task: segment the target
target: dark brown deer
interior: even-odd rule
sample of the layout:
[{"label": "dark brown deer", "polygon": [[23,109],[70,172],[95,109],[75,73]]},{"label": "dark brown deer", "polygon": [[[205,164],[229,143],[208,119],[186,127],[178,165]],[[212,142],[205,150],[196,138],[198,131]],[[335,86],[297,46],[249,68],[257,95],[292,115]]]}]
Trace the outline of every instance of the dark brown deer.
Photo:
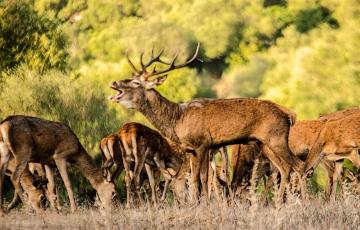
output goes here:
[{"label": "dark brown deer", "polygon": [[[0,142],[3,147],[1,150],[1,159],[0,170],[1,174],[0,189],[2,192],[3,178],[10,156],[13,155],[16,161],[14,172],[11,177],[14,183],[15,189],[19,196],[23,198],[23,191],[20,185],[20,179],[29,162],[56,165],[63,180],[69,196],[71,207],[71,211],[75,211],[76,207],[71,186],[66,167],[67,162],[76,166],[89,181],[96,190],[101,203],[106,210],[110,210],[112,206],[112,202],[116,195],[115,185],[111,182],[109,182],[103,178],[102,172],[85,150],[72,130],[65,124],[33,117],[17,115],[19,116],[11,116],[2,121],[0,125],[1,137]],[[2,199],[2,194],[0,194],[0,199]]]},{"label": "dark brown deer", "polygon": [[322,117],[323,120],[326,120],[318,136],[307,157],[305,165],[305,174],[311,169],[317,165],[322,159],[326,159],[330,161],[338,161],[344,159],[349,159],[353,163],[355,167],[359,170],[360,166],[360,159],[359,155],[360,143],[360,109],[353,109],[348,111],[349,116],[345,111],[345,116],[337,116],[335,120],[335,118],[325,119],[327,118]]},{"label": "dark brown deer", "polygon": [[[196,161],[192,173],[191,193],[195,199],[198,193],[197,186],[201,173],[202,191],[206,194],[208,163],[208,152],[212,149],[217,149],[223,146],[257,140],[261,141],[267,150],[267,156],[279,170],[282,178],[279,193],[284,194],[286,184],[289,178],[291,166],[300,173],[303,169],[302,162],[292,155],[289,150],[287,141],[290,125],[294,122],[291,115],[272,102],[258,99],[217,99],[213,100],[199,99],[183,104],[174,103],[163,97],[153,88],[164,83],[167,72],[190,65],[196,59],[199,49],[199,44],[195,53],[191,59],[183,64],[176,65],[176,56],[169,64],[161,59],[161,52],[155,57],[152,52],[150,61],[144,64],[141,55],[140,62],[142,70],[139,70],[128,60],[135,73],[131,79],[120,80],[112,83],[111,88],[117,91],[116,95],[108,98],[130,109],[136,109],[146,116],[157,129],[166,137],[180,144],[189,152],[195,153]],[[163,70],[156,70],[156,65],[151,72],[147,69],[155,63],[169,66]]]},{"label": "dark brown deer", "polygon": [[[154,176],[155,170],[160,170],[166,180],[171,180],[171,178],[175,177],[181,166],[181,152],[176,152],[175,146],[171,146],[167,140],[161,136],[158,132],[138,123],[127,123],[120,129],[118,134],[121,142],[121,149],[123,162],[126,174],[125,178],[127,193],[127,207],[130,207],[130,203],[132,198],[131,193],[132,181],[134,180],[139,199],[141,200],[140,191],[141,182],[140,179],[140,174],[144,167],[145,167],[149,180],[152,192],[152,199],[155,205],[157,204],[156,186]],[[130,166],[133,161],[135,164],[132,170]],[[166,187],[169,182],[166,182]],[[164,190],[166,193],[166,188]]]}]

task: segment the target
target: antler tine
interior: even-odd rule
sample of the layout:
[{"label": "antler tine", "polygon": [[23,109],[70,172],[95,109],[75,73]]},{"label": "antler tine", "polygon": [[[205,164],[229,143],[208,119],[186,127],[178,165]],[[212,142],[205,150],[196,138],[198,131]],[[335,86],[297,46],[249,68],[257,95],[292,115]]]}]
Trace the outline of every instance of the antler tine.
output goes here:
[{"label": "antler tine", "polygon": [[156,73],[156,64],[155,64],[153,69],[149,75],[151,76],[152,74]]},{"label": "antler tine", "polygon": [[175,65],[175,62],[177,58],[178,54],[178,53],[175,55],[171,63],[167,63],[162,61],[163,60],[159,60],[157,61],[170,66],[166,69],[158,72],[157,71],[153,71],[148,77],[154,76],[166,73],[172,70],[184,67],[190,64],[196,59],[199,52],[200,47],[200,43],[198,43],[197,46],[196,50],[194,54],[189,60],[184,63],[179,65]]},{"label": "antler tine", "polygon": [[149,67],[151,65],[155,62],[159,62],[161,63],[166,64],[168,63],[163,62],[160,58],[164,50],[162,49],[155,58],[153,54],[153,48],[151,52],[151,57],[149,61],[145,66],[145,68]]},{"label": "antler tine", "polygon": [[146,68],[148,66],[144,65],[143,60],[143,58],[144,52],[141,52],[140,57],[140,64],[142,69],[142,73],[147,73]]},{"label": "antler tine", "polygon": [[126,56],[127,60],[128,61],[130,65],[133,70],[134,71],[136,72],[134,73],[141,74],[141,73],[135,66],[131,61],[129,57],[128,52],[126,52]]},{"label": "antler tine", "polygon": [[151,52],[151,59],[153,59],[154,55],[154,47],[152,47]]}]

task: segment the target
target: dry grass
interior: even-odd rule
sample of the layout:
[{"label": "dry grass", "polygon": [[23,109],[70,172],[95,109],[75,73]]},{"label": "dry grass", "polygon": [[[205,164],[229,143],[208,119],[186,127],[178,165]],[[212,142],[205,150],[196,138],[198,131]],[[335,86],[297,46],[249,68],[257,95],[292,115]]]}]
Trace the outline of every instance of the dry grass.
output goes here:
[{"label": "dry grass", "polygon": [[259,205],[256,210],[245,204],[238,204],[236,201],[229,205],[225,202],[219,204],[215,203],[207,204],[203,202],[197,206],[193,207],[186,207],[166,206],[156,209],[150,207],[146,207],[133,209],[121,209],[116,210],[107,225],[98,210],[88,209],[80,209],[76,214],[59,214],[48,212],[41,216],[28,214],[24,211],[14,211],[9,214],[0,220],[0,229],[22,229],[26,228],[41,229],[153,229],[167,229],[171,228],[180,229],[357,229],[360,225],[360,197],[350,196],[343,200],[335,202],[325,202],[320,199],[305,202],[298,199],[290,199],[288,203],[280,207],[275,208],[271,206],[263,207]]}]

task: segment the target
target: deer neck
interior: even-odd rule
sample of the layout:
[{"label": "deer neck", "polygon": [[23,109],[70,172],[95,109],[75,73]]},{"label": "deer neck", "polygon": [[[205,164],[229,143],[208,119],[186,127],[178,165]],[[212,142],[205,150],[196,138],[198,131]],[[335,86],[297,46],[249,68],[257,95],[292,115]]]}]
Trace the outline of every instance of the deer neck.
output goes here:
[{"label": "deer neck", "polygon": [[142,114],[149,119],[152,124],[159,130],[161,134],[170,139],[176,142],[180,142],[174,129],[178,119],[180,118],[182,112],[179,104],[170,101],[161,95],[156,90],[150,89],[152,90],[147,90],[145,95],[146,99],[146,103],[139,109]]},{"label": "deer neck", "polygon": [[75,165],[80,171],[83,175],[89,181],[93,188],[97,190],[99,186],[103,183],[104,179],[101,169],[96,165],[94,161],[89,155],[83,147],[82,148],[81,146],[82,150],[75,160]]}]

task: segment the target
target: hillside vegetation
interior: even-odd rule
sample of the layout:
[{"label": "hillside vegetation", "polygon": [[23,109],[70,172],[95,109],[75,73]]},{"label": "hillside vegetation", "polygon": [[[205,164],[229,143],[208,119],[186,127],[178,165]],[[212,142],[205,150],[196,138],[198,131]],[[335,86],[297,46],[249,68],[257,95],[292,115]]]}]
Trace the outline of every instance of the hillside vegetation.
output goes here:
[{"label": "hillside vegetation", "polygon": [[[0,119],[15,114],[25,114],[65,122],[72,128],[91,155],[95,157],[99,154],[98,142],[105,135],[116,132],[121,125],[130,121],[138,121],[150,125],[142,115],[109,102],[106,98],[112,92],[109,86],[112,81],[131,76],[131,70],[125,58],[126,51],[137,64],[142,51],[148,59],[152,47],[157,52],[164,48],[164,54],[169,60],[178,51],[180,61],[185,60],[193,51],[198,41],[201,45],[201,61],[190,67],[172,72],[159,90],[165,97],[175,101],[187,101],[197,97],[257,97],[271,100],[291,109],[297,113],[299,119],[313,119],[321,115],[360,104],[360,0],[321,0],[315,1],[293,0],[152,0],[109,0],[103,1],[85,0],[1,0],[0,8]],[[88,186],[81,181],[77,183],[83,185],[76,193],[81,195]]]}]

